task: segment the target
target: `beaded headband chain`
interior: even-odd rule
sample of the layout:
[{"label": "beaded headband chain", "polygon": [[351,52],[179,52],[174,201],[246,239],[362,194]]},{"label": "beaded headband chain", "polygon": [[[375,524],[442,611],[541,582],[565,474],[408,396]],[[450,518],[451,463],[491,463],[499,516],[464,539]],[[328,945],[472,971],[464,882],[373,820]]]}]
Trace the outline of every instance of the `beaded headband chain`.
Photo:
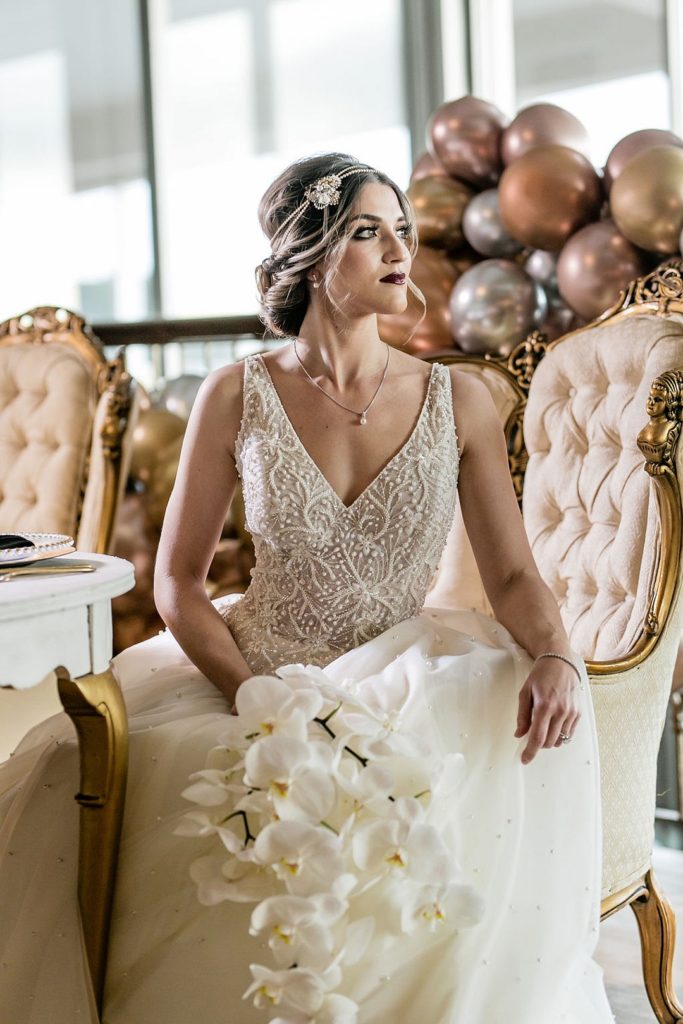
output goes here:
[{"label": "beaded headband chain", "polygon": [[304,190],[304,200],[282,224],[278,230],[278,233],[297,220],[311,204],[319,211],[337,205],[340,200],[343,179],[354,174],[367,173],[376,173],[374,168],[364,165],[348,168],[338,173],[334,173],[318,178]]}]

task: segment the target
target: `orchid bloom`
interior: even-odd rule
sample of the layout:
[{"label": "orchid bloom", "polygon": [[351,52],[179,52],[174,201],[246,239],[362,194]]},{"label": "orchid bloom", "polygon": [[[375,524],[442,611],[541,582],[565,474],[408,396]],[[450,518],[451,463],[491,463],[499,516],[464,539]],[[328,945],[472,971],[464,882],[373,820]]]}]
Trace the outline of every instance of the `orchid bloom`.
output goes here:
[{"label": "orchid bloom", "polygon": [[328,830],[304,822],[280,821],[266,826],[259,834],[254,845],[254,858],[258,863],[271,867],[278,878],[283,882],[290,893],[303,896],[323,891],[329,891],[334,883],[344,873],[344,863],[338,838]]},{"label": "orchid bloom", "polygon": [[293,962],[302,967],[325,968],[331,960],[334,948],[334,938],[331,928],[345,912],[348,905],[334,896],[323,894],[306,898],[295,896],[273,896],[260,903],[252,913],[250,931],[252,935],[266,938],[278,966],[290,966]]},{"label": "orchid bloom", "polygon": [[336,797],[336,788],[329,769],[333,756],[329,745],[312,741],[304,742],[286,735],[271,735],[257,741],[248,750],[245,757],[245,784],[268,792],[279,819],[318,822],[323,821],[334,805]]},{"label": "orchid bloom", "polygon": [[228,721],[225,732],[221,737],[221,742],[230,749],[243,749],[251,744],[254,740],[264,736],[283,735],[290,736],[302,742],[307,739],[307,725],[318,713],[323,704],[323,698],[309,682],[307,687],[295,688],[274,676],[254,676],[243,683],[238,689],[235,700],[236,716]]},{"label": "orchid bloom", "polygon": [[402,798],[393,804],[393,817],[368,823],[360,827],[352,839],[353,856],[356,864],[362,869],[376,875],[392,873],[404,876],[420,882],[429,882],[433,884],[444,884],[449,881],[452,873],[449,852],[435,827],[423,822],[424,812],[416,799]]},{"label": "orchid bloom", "polygon": [[357,1003],[346,997],[338,994],[333,994],[325,997],[318,1011],[312,1015],[294,1012],[284,1017],[278,1016],[270,1024],[357,1024],[359,1008]]},{"label": "orchid bloom", "polygon": [[251,964],[250,969],[254,980],[244,994],[243,999],[253,996],[254,1005],[258,1008],[268,1008],[279,1006],[311,1016],[321,1010],[328,992],[339,984],[341,974],[337,966],[322,972],[316,972],[309,968],[291,968],[286,970],[274,971],[258,964]]},{"label": "orchid bloom", "polygon": [[233,858],[227,859],[217,856],[207,856],[195,860],[190,866],[190,875],[197,887],[197,895],[199,902],[205,905],[213,905],[223,901],[240,902],[257,902],[271,896],[273,889],[273,876],[265,867]]},{"label": "orchid bloom", "polygon": [[420,928],[425,928],[433,933],[445,927],[454,929],[472,926],[480,921],[484,912],[484,905],[481,897],[473,886],[462,882],[454,882],[448,885],[440,887],[430,886],[415,887],[413,894],[407,893],[401,909],[401,925],[402,931],[409,934]]}]

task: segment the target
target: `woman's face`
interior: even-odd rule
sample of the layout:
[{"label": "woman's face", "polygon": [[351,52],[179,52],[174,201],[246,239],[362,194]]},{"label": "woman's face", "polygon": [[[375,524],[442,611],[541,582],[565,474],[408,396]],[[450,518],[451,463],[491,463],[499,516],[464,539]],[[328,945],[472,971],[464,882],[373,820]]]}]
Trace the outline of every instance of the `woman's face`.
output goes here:
[{"label": "woman's face", "polygon": [[407,282],[412,260],[407,243],[413,229],[404,216],[393,188],[380,183],[372,182],[365,185],[359,193],[348,225],[349,235],[346,247],[329,288],[330,297],[351,318],[377,314],[403,313],[407,305]]}]

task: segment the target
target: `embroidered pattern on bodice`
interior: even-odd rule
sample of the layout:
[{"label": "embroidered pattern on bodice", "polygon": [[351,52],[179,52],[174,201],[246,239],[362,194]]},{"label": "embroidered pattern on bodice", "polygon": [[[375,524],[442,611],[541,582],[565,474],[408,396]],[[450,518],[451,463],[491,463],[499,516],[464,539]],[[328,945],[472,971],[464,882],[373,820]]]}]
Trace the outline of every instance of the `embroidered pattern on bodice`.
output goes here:
[{"label": "embroidered pattern on bodice", "polygon": [[312,459],[289,421],[263,359],[257,355],[245,359],[242,421],[236,443],[236,464],[242,484],[246,524],[254,540],[256,561],[249,587],[241,598],[221,611],[247,663],[255,673],[268,673],[286,662],[323,665],[403,620],[418,614],[438,565],[454,515],[459,457],[452,407],[450,376],[446,366],[434,362],[420,415],[410,437],[352,504],[346,507]]}]

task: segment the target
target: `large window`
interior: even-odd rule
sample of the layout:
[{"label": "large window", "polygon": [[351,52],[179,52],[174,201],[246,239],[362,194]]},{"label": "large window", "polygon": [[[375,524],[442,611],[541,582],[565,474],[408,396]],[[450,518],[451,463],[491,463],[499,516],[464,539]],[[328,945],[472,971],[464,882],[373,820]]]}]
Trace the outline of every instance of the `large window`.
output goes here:
[{"label": "large window", "polygon": [[671,128],[671,105],[667,58],[666,0],[513,0],[516,109],[537,101],[553,102],[573,112],[587,128],[593,149],[592,158],[597,165],[603,163],[612,146],[625,135],[642,128]]},{"label": "large window", "polygon": [[140,48],[137,0],[0,0],[0,224],[3,228],[0,249],[0,320],[35,305],[55,303],[84,311],[92,319],[139,319],[149,312],[150,283],[153,273],[150,207],[143,124]]},{"label": "large window", "polygon": [[271,180],[293,159],[317,152],[341,149],[380,167],[407,185],[411,156],[404,97],[400,0],[258,0],[152,0],[153,86],[161,248],[161,278],[164,314],[172,317],[253,312],[256,307],[253,269],[269,250],[257,222],[257,203]]}]

